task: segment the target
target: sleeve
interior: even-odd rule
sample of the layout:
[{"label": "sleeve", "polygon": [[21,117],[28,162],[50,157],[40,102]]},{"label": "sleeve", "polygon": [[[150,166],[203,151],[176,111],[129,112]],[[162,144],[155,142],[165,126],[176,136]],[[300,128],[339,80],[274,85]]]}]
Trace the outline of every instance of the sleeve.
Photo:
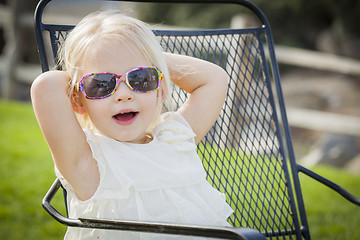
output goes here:
[{"label": "sleeve", "polygon": [[159,123],[155,130],[155,135],[159,141],[167,143],[172,146],[179,151],[190,151],[196,149],[195,138],[195,134],[192,129],[188,123],[179,113],[175,112],[169,112],[161,115]]}]

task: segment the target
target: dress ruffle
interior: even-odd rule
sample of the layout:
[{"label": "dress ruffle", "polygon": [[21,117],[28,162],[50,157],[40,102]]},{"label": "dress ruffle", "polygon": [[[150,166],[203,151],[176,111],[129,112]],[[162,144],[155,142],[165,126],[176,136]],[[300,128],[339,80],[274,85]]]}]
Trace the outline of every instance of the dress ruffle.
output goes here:
[{"label": "dress ruffle", "polygon": [[176,113],[167,113],[162,115],[160,122],[163,123],[158,125],[155,131],[155,135],[158,137],[159,141],[166,143],[174,147],[178,151],[191,151],[196,149],[195,141],[194,140],[195,134],[190,127],[186,121],[182,118],[180,114]]},{"label": "dress ruffle", "polygon": [[[57,170],[57,174],[68,192],[68,204],[71,218],[90,218],[120,220],[134,220],[205,225],[229,226],[226,219],[234,211],[226,204],[225,195],[210,186],[206,179],[206,175],[201,162],[195,150],[194,133],[180,114],[174,113],[163,114],[160,123],[154,132],[152,142],[145,144],[122,143],[102,135],[94,134],[90,131],[85,132],[94,157],[97,161],[100,174],[100,183],[96,192],[88,201],[80,201],[70,186]],[[155,234],[150,234],[88,229],[69,228],[65,239],[111,239],[173,239],[177,237]],[[193,238],[181,236],[177,239],[191,239]]]}]

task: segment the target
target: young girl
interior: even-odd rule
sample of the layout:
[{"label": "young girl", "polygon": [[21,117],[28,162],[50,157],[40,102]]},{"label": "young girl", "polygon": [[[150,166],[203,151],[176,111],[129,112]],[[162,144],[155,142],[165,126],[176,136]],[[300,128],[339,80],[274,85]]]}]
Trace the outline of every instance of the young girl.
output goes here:
[{"label": "young girl", "polygon": [[[224,101],[227,89],[227,74],[219,67],[211,63],[190,57],[164,53],[149,27],[139,20],[122,15],[117,12],[103,12],[90,15],[81,21],[69,35],[64,43],[60,56],[63,71],[51,71],[41,74],[32,85],[31,94],[34,110],[40,126],[50,148],[55,165],[56,173],[68,193],[69,218],[88,218],[149,221],[225,226],[227,217],[232,213],[232,209],[226,204],[224,195],[211,187],[205,178],[205,172],[195,150],[197,144],[209,130],[217,118]],[[74,228],[69,228],[64,239],[172,239],[172,237],[159,234],[145,234],[117,231]],[[170,80],[190,94],[186,102],[175,112],[161,113],[165,99],[169,96]],[[178,239],[189,239],[179,235]]]}]

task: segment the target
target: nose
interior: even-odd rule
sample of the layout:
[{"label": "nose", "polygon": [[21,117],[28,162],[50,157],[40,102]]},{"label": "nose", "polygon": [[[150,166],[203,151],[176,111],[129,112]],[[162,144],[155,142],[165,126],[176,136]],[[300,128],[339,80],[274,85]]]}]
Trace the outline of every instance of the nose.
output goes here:
[{"label": "nose", "polygon": [[124,82],[120,82],[120,83],[116,90],[114,94],[114,101],[118,102],[131,101],[134,99],[134,93]]}]

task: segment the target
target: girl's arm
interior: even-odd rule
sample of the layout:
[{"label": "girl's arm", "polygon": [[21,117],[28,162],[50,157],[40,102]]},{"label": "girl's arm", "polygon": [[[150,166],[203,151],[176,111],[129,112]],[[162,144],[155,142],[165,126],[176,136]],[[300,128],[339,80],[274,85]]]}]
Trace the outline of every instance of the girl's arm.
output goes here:
[{"label": "girl's arm", "polygon": [[[40,127],[51,151],[53,159],[58,169],[66,179],[72,186],[80,199],[86,199],[92,196],[96,189],[98,184],[99,175],[96,162],[92,157],[91,151],[86,139],[85,135],[80,126],[73,110],[73,105],[67,93],[68,84],[69,78],[67,73],[63,71],[50,71],[42,74],[33,82],[31,89],[31,97],[35,114],[37,118]],[[76,108],[74,103],[74,109]]]},{"label": "girl's arm", "polygon": [[199,59],[186,56],[165,53],[165,54],[169,67],[171,79],[174,83],[187,92],[190,93],[190,96],[178,111],[187,121],[189,123],[196,135],[195,140],[197,145],[210,129],[216,120],[224,103],[227,92],[228,80],[228,75],[222,68],[212,63]]}]

